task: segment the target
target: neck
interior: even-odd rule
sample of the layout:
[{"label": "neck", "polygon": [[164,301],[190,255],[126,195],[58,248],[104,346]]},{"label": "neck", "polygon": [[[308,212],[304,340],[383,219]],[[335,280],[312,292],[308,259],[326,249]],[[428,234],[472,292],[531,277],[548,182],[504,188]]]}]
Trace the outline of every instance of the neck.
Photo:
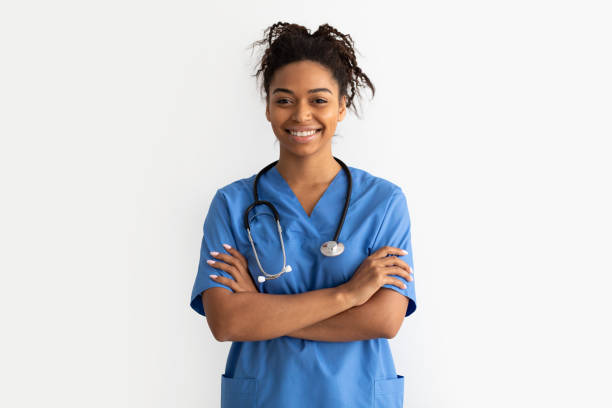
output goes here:
[{"label": "neck", "polygon": [[312,186],[322,184],[328,184],[342,168],[338,162],[334,159],[330,151],[303,157],[290,154],[281,150],[279,160],[275,167],[287,182],[292,186]]}]

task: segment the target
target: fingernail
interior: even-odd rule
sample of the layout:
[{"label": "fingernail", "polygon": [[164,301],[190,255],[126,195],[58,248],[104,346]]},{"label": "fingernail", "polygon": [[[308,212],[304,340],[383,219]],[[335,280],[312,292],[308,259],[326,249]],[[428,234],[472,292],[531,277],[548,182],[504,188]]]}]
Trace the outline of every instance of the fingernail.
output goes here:
[{"label": "fingernail", "polygon": [[215,261],[213,260],[207,260],[206,262],[211,265],[215,263]]},{"label": "fingernail", "polygon": [[401,250],[404,255],[408,254],[409,253],[405,250],[403,249]]},{"label": "fingernail", "polygon": [[213,279],[217,278],[217,275],[211,274],[212,275],[208,275]]},{"label": "fingernail", "polygon": [[403,284],[402,288],[403,286],[403,289],[406,289],[407,288],[406,284]]},{"label": "fingernail", "polygon": [[214,251],[212,251],[209,253],[213,256],[217,256],[218,254],[218,252]]},{"label": "fingernail", "polygon": [[226,244],[222,244],[224,248],[229,250],[230,249],[232,248],[230,245]]}]

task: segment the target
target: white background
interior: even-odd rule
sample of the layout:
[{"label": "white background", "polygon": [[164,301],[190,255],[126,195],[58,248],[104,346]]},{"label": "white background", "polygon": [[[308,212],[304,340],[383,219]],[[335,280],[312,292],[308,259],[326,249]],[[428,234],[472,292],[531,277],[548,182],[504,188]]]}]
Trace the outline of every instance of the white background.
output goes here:
[{"label": "white background", "polygon": [[1,407],[213,407],[219,405],[220,381],[230,343],[215,342],[204,319],[188,307],[196,271],[204,217],[216,189],[238,178],[248,177],[279,156],[253,76],[257,57],[246,48],[276,21],[298,22],[312,30],[326,22],[353,36],[360,65],[377,87],[374,99],[364,90],[362,121],[351,114],[339,125],[332,152],[347,163],[399,184],[405,192],[411,214],[418,308],[391,342],[397,372],[405,376],[405,407],[610,407],[610,336],[611,172],[612,103],[611,10],[606,1],[452,1],[376,2],[364,1],[255,2],[123,1],[2,2],[0,9],[0,62],[1,291]]}]

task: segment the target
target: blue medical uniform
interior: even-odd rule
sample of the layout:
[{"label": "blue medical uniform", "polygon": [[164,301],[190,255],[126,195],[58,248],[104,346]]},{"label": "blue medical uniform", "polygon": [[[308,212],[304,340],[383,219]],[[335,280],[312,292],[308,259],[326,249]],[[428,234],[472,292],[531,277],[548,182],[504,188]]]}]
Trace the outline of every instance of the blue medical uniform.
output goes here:
[{"label": "blue medical uniform", "polygon": [[[228,286],[213,281],[208,274],[216,274],[231,278],[230,274],[207,264],[206,260],[211,258],[210,251],[224,252],[223,243],[231,245],[247,258],[250,272],[260,292],[275,294],[294,294],[341,285],[349,280],[354,272],[369,254],[386,245],[407,249],[408,255],[398,257],[413,267],[410,220],[406,199],[400,187],[365,171],[349,166],[353,178],[351,201],[339,239],[345,246],[344,253],[336,257],[326,257],[320,251],[321,244],[333,239],[345,203],[347,176],[341,168],[320,199],[309,217],[281,174],[273,167],[261,176],[258,183],[258,199],[272,202],[279,213],[287,259],[293,270],[275,279],[260,283],[256,280],[260,273],[243,222],[244,211],[253,200],[253,183],[256,175],[236,181],[217,190],[205,219],[199,266],[192,292],[190,306],[205,317],[200,293],[212,287],[222,287],[233,292]],[[262,341],[232,342],[224,372],[221,376],[221,408],[310,408],[315,407],[386,408],[403,407],[404,377],[396,372],[388,340],[384,338],[347,342],[325,342],[283,336]],[[261,264],[267,273],[278,273],[282,267],[282,252],[272,212],[267,206],[259,205],[249,212],[251,230]],[[407,296],[409,300],[405,316],[412,314],[416,308],[414,281],[410,282],[397,275],[392,275],[407,285],[405,290],[389,284],[383,286]]]}]

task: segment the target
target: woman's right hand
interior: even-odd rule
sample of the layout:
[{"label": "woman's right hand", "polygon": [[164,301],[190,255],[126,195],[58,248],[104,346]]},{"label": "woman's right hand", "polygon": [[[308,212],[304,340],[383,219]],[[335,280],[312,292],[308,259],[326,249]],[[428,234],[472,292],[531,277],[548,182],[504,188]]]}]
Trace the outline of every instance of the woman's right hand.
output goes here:
[{"label": "woman's right hand", "polygon": [[396,256],[386,256],[390,254],[395,255],[407,255],[402,249],[389,246],[384,246],[374,252],[364,260],[352,276],[350,280],[340,286],[347,294],[353,306],[359,306],[365,303],[381,287],[386,284],[392,284],[404,290],[403,282],[397,278],[387,275],[397,275],[403,277],[408,281],[412,281],[412,271],[409,265],[404,261]]}]

